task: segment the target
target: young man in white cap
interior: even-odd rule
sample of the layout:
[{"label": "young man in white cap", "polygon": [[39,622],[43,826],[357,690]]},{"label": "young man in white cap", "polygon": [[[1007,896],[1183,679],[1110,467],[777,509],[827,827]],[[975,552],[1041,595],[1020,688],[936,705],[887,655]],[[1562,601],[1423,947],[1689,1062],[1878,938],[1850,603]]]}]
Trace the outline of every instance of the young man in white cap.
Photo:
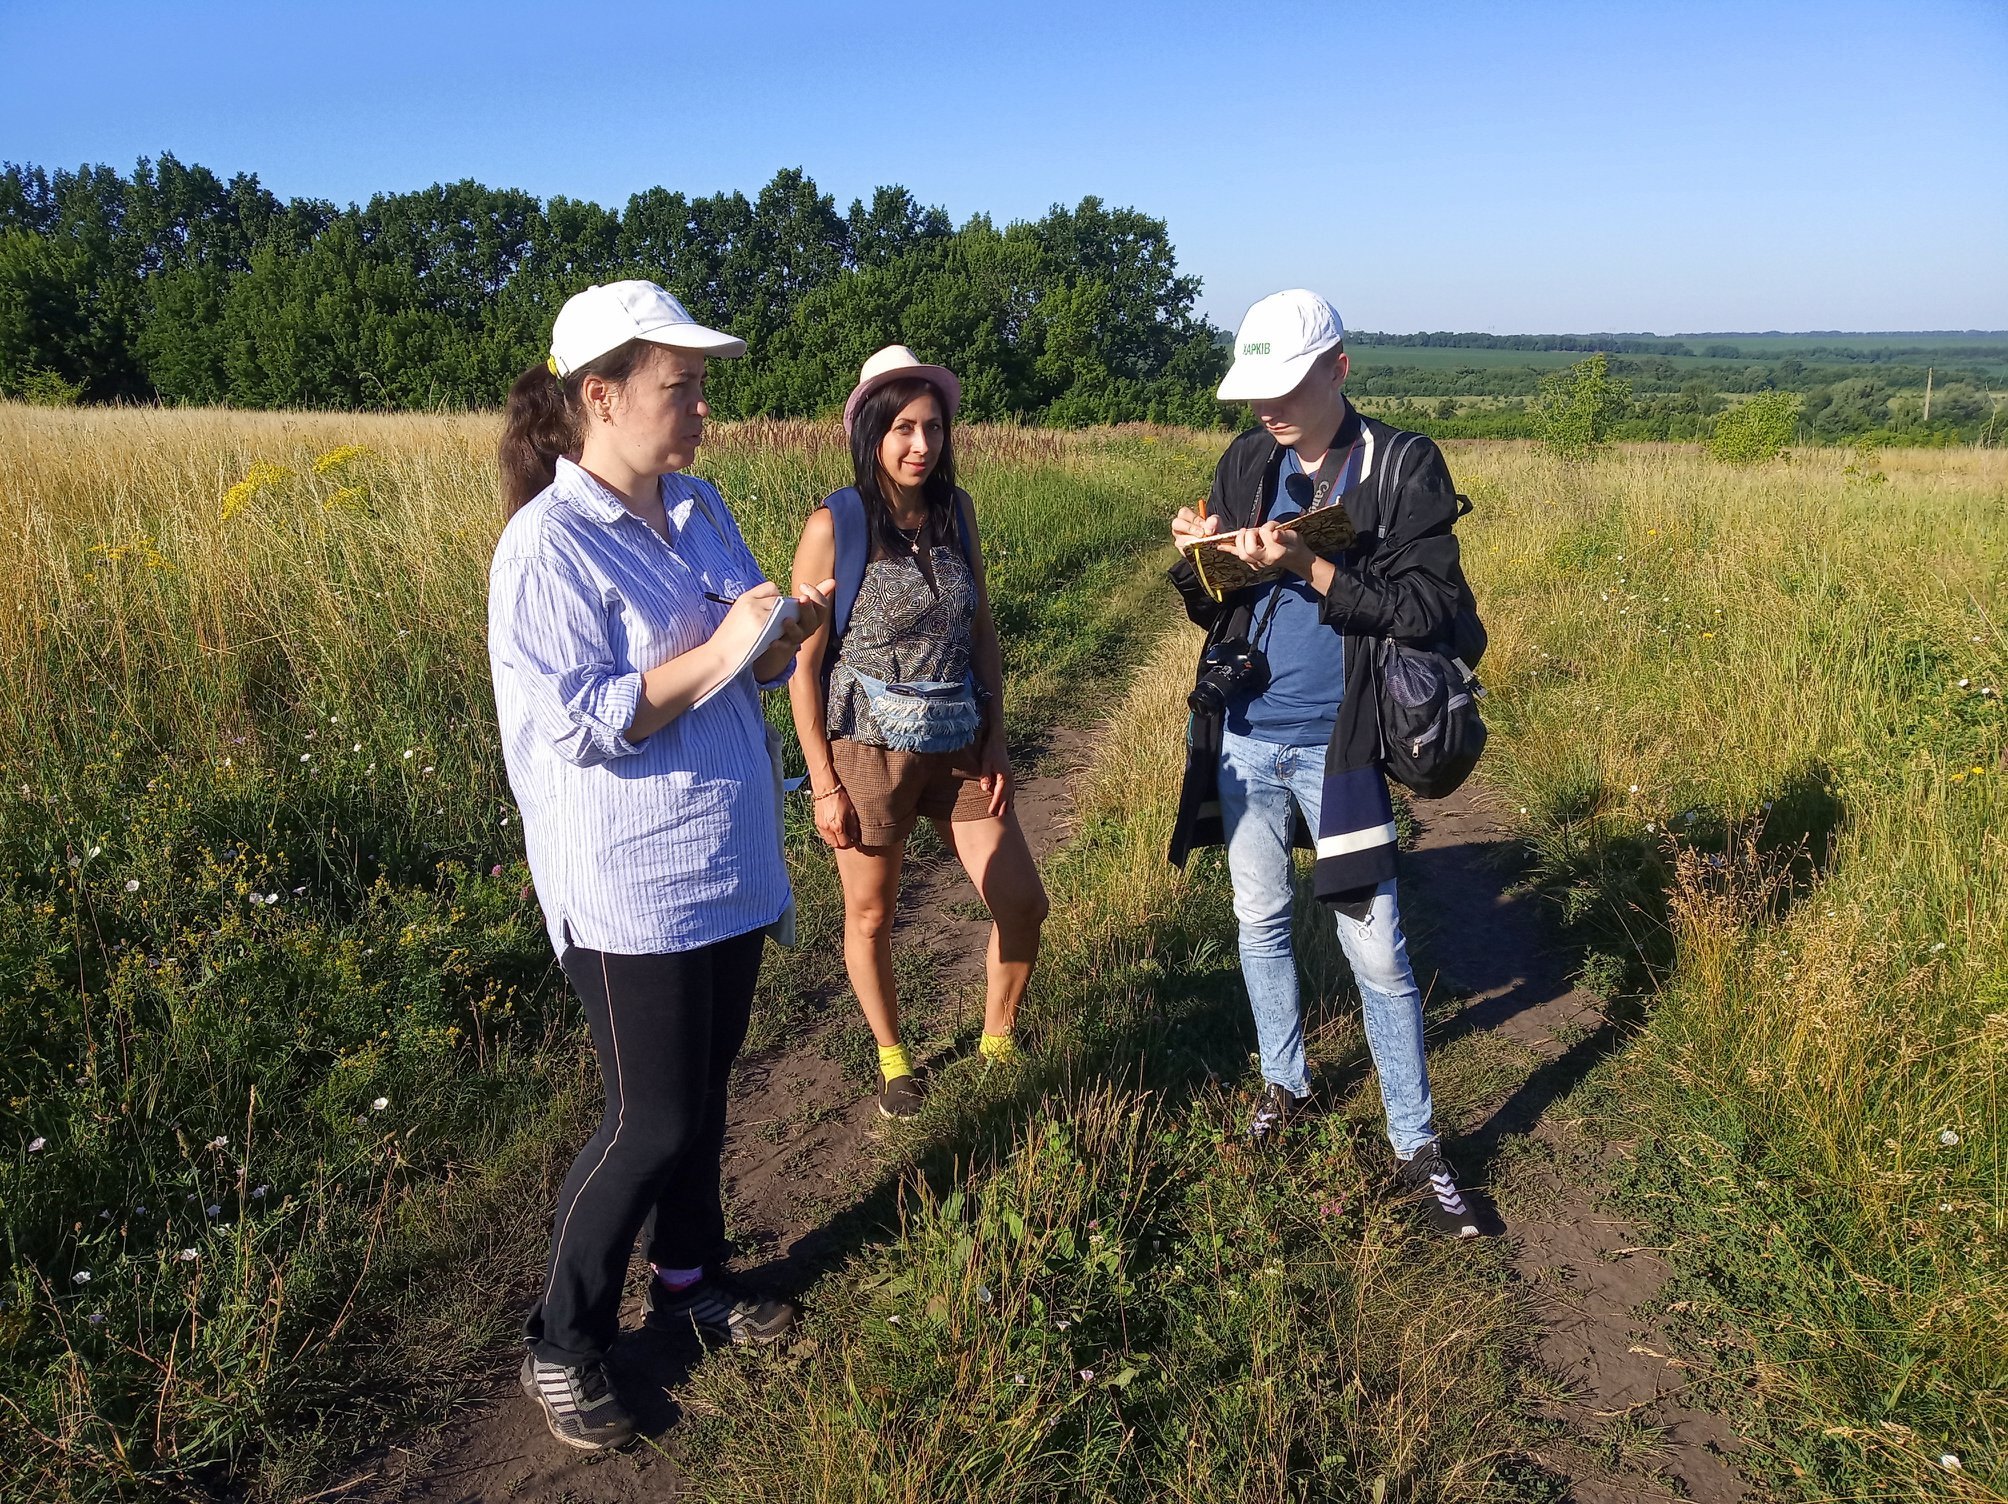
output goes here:
[{"label": "young man in white cap", "polygon": [[[1180,509],[1171,532],[1188,553],[1171,573],[1191,618],[1209,633],[1195,690],[1187,766],[1170,856],[1179,865],[1196,846],[1225,845],[1239,929],[1239,955],[1260,1042],[1264,1087],[1248,1131],[1257,1143],[1274,1143],[1310,1089],[1292,938],[1293,846],[1314,846],[1316,896],[1334,909],[1340,939],[1362,996],[1365,1031],[1378,1076],[1399,1178],[1436,1230],[1460,1238],[1484,1231],[1438,1146],[1425,1061],[1421,999],[1406,951],[1396,900],[1394,820],[1380,757],[1372,663],[1381,638],[1432,644],[1447,639],[1467,595],[1451,528],[1461,506],[1438,448],[1430,440],[1363,417],[1342,394],[1348,371],[1340,316],[1325,298],[1299,288],[1261,299],[1242,322],[1219,398],[1252,405],[1260,424],[1229,445],[1202,510]],[[1217,534],[1242,562],[1282,574],[1214,599],[1190,558],[1194,539]],[[1282,521],[1329,502],[1346,506],[1358,540],[1334,558],[1319,557]]]}]

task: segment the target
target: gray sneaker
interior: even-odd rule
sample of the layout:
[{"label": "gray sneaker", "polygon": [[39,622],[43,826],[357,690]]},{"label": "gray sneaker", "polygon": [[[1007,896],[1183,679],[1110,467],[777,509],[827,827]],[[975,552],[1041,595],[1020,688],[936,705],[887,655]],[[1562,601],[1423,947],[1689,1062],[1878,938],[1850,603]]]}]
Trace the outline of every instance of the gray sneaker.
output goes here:
[{"label": "gray sneaker", "polygon": [[1250,1144],[1257,1149],[1272,1148],[1280,1144],[1288,1127],[1302,1112],[1309,1097],[1298,1097],[1286,1088],[1274,1083],[1265,1083],[1256,1103],[1247,1131]]},{"label": "gray sneaker", "polygon": [[883,1117],[894,1119],[910,1119],[919,1113],[925,1101],[925,1090],[916,1075],[906,1074],[885,1082],[878,1096],[878,1110]]},{"label": "gray sneaker", "polygon": [[1481,1236],[1486,1230],[1481,1214],[1459,1190],[1453,1171],[1438,1142],[1432,1140],[1407,1160],[1397,1160],[1396,1179],[1402,1190],[1417,1201],[1426,1224],[1440,1235],[1461,1239]]},{"label": "gray sneaker", "polygon": [[637,1434],[634,1420],[613,1392],[603,1363],[594,1362],[574,1367],[546,1362],[526,1353],[519,1377],[524,1392],[541,1406],[549,1431],[564,1444],[583,1450],[612,1450],[627,1445]]},{"label": "gray sneaker", "polygon": [[644,1321],[649,1327],[667,1331],[695,1330],[703,1341],[741,1345],[773,1343],[785,1335],[797,1321],[796,1307],[786,1301],[761,1297],[743,1287],[725,1271],[709,1271],[693,1285],[671,1290],[659,1277],[650,1279],[644,1298]]}]

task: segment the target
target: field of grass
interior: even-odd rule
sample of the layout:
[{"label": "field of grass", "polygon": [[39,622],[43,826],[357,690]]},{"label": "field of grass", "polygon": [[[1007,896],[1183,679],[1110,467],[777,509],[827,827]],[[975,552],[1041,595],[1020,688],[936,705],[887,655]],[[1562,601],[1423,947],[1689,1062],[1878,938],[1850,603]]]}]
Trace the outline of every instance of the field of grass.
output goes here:
[{"label": "field of grass", "polygon": [[1624,1200],[1662,1232],[1688,1329],[1710,1345],[1759,1458],[1788,1497],[2004,1497],[2008,1484],[2008,844],[2003,694],[2008,685],[2008,463],[1993,453],[1889,454],[1867,468],[1815,450],[1748,473],[1717,470],[1679,452],[1639,447],[1575,472],[1519,446],[1468,447],[1453,462],[1480,506],[1467,526],[1469,560],[1494,632],[1492,781],[1523,807],[1541,873],[1591,952],[1588,972],[1610,990],[1641,996],[1639,1031],[1598,1082],[1610,1131],[1640,1147]]},{"label": "field of grass", "polygon": [[[485,420],[0,410],[0,520],[13,544],[0,715],[0,1376],[0,1497],[97,1499],[229,1492],[269,1500],[309,1494],[367,1444],[438,1414],[518,1319],[512,1290],[540,1259],[548,1190],[596,1106],[589,1061],[538,925],[495,743],[480,628],[486,561],[496,529]],[[1621,999],[1631,1032],[1569,1107],[1635,1148],[1612,1195],[1668,1248],[1676,1321],[1752,1445],[1745,1464],[1782,1497],[2001,1499],[2008,1491],[2008,1239],[2001,1086],[2008,1053],[2008,854],[2002,846],[2008,466],[1996,453],[1806,454],[1749,472],[1714,468],[1688,449],[1638,447],[1571,469],[1518,444],[1466,444],[1451,461],[1479,508],[1461,530],[1494,639],[1488,777],[1524,814],[1530,856],[1598,989]],[[1056,912],[1026,1023],[1035,1063],[1016,1075],[952,1072],[916,1131],[885,1143],[890,1228],[812,1292],[810,1339],[777,1363],[718,1354],[684,1395],[695,1488],[721,1498],[1555,1498],[1516,1401],[1525,1319],[1498,1248],[1443,1250],[1417,1240],[1378,1191],[1378,1112],[1343,969],[1324,944],[1309,953],[1315,1060],[1344,1097],[1297,1157],[1258,1172],[1236,1145],[1251,1042],[1218,866],[1176,876],[1161,861],[1192,642],[1158,635],[1162,516],[1204,484],[1216,436],[970,430],[966,471],[988,535],[1020,744],[1058,717],[1109,719],[1071,843],[1047,870]],[[764,561],[780,568],[803,510],[843,472],[834,436],[802,424],[724,429],[703,453]],[[795,830],[805,945],[770,959],[759,1006],[771,1035],[797,992],[836,975],[829,864]],[[1433,1066],[1446,1104],[1488,1089],[1450,1049]]]},{"label": "field of grass", "polygon": [[[538,1258],[537,1204],[596,1107],[589,1061],[536,919],[494,730],[483,637],[486,564],[498,527],[489,420],[0,410],[0,523],[9,543],[0,752],[0,1210],[8,1254],[0,1285],[0,1497],[105,1496],[224,1487],[282,1498],[369,1440],[432,1412],[516,1317],[493,1297]],[[1083,663],[1116,679],[1143,644],[1132,612],[1142,553],[1160,546],[1163,500],[1203,486],[1211,454],[1176,436],[1136,432],[1115,440],[971,430],[965,471],[988,535],[1019,732],[1051,719]],[[800,519],[846,468],[834,435],[801,425],[725,430],[703,454],[769,568],[784,569]],[[806,945],[767,968],[764,1012],[833,970],[834,883],[798,810]]]}]

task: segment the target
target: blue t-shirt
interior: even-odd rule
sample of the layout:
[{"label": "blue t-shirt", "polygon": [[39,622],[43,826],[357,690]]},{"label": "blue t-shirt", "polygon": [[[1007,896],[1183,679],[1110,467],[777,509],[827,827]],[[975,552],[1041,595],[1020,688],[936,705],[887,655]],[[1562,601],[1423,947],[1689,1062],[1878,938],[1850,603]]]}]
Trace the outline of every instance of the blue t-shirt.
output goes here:
[{"label": "blue t-shirt", "polygon": [[[1324,748],[1330,741],[1344,692],[1344,648],[1342,635],[1319,619],[1321,597],[1308,582],[1291,575],[1270,588],[1281,593],[1267,632],[1253,643],[1268,657],[1272,675],[1268,689],[1257,695],[1231,697],[1226,708],[1226,728],[1236,734],[1277,745]],[[1279,472],[1276,497],[1266,520],[1278,521],[1297,515],[1302,509],[1285,488],[1289,476],[1305,472],[1294,450],[1285,450]],[[1256,633],[1270,605],[1268,597],[1258,598],[1249,631]]]}]

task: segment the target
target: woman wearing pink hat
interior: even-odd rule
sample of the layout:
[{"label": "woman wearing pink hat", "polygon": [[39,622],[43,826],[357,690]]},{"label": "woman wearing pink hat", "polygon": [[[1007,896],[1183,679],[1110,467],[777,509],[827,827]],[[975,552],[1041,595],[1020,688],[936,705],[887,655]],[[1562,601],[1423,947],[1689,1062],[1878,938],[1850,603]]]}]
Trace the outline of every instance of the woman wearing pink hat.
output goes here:
[{"label": "woman wearing pink hat", "polygon": [[837,581],[829,621],[804,640],[789,695],[811,782],[817,829],[834,850],[845,897],[845,959],[849,977],[880,1050],[879,1110],[888,1117],[908,1118],[919,1110],[923,1093],[901,1038],[892,964],[891,928],[906,840],[920,818],[928,818],[965,868],[993,918],[981,1054],[993,1061],[1013,1061],[1015,1016],[1034,966],[1048,901],[1012,804],[1002,713],[1002,665],[973,508],[956,484],[952,432],[961,386],[954,374],[895,344],[870,357],[844,408],[856,483],[826,498],[806,523],[793,566],[797,582]]}]

